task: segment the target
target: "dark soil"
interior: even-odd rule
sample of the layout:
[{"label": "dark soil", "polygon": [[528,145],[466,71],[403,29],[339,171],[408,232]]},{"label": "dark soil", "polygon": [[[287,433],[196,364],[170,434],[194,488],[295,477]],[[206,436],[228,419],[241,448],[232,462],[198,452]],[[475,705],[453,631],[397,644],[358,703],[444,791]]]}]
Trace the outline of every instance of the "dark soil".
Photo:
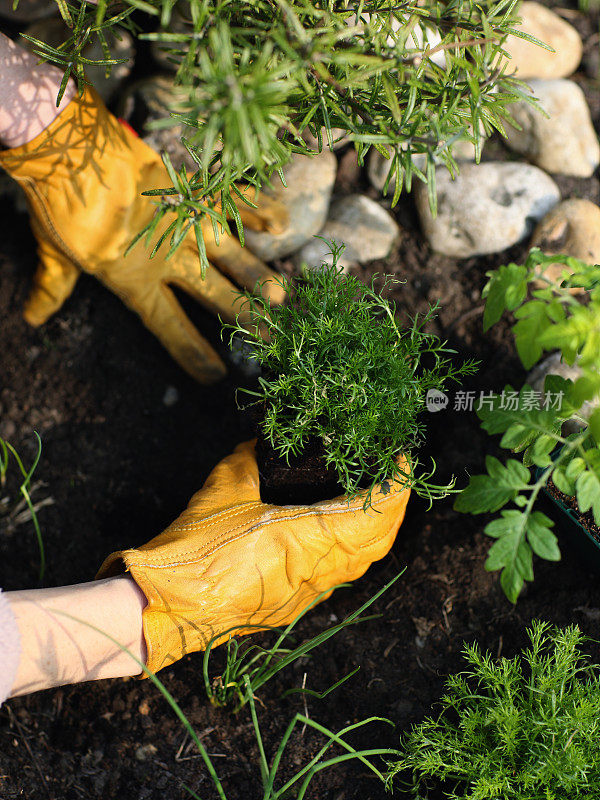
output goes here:
[{"label": "dark soil", "polygon": [[343,488],[338,480],[336,471],[326,465],[322,443],[316,439],[311,440],[300,455],[296,456],[291,455],[288,460],[278,454],[259,432],[257,440],[256,453],[260,479],[260,494],[262,502],[283,505],[311,504],[316,502],[333,498],[343,494]]},{"label": "dark soil", "polygon": [[[13,201],[0,200],[0,431],[30,463],[35,451],[33,430],[40,432],[44,448],[34,491],[47,552],[46,586],[90,580],[106,555],[117,548],[139,545],[161,531],[182,509],[218,461],[251,434],[250,423],[236,410],[235,387],[249,382],[232,364],[229,377],[216,387],[200,387],[186,377],[134,315],[96,281],[84,275],[64,308],[46,325],[35,331],[22,322],[21,312],[35,266],[35,248],[26,217],[15,211]],[[298,638],[310,637],[355,610],[403,568],[403,577],[374,605],[379,617],[346,629],[259,691],[257,707],[268,759],[273,756],[292,716],[299,711],[335,730],[369,716],[387,717],[395,727],[375,722],[350,737],[362,747],[397,747],[400,734],[428,713],[441,694],[446,676],[460,669],[463,644],[476,641],[496,655],[512,656],[526,644],[526,626],[536,617],[561,625],[578,623],[587,636],[600,640],[600,589],[586,562],[577,560],[561,537],[564,558],[557,564],[535,561],[536,577],[514,607],[504,598],[496,575],[485,572],[484,560],[491,541],[482,532],[488,519],[455,513],[450,497],[431,508],[413,496],[392,552],[349,589],[339,590],[300,622]],[[60,688],[11,701],[0,708],[0,799],[179,800],[188,796],[185,784],[205,800],[217,797],[204,765],[179,722],[151,682],[131,679]],[[432,254],[422,238],[410,197],[402,199],[394,213],[404,232],[391,257],[356,272],[365,280],[373,273],[390,272],[406,282],[393,295],[401,316],[415,314],[439,299],[442,307],[435,329],[464,357],[481,361],[481,371],[462,388],[478,392],[519,384],[526,377],[516,356],[506,319],[483,336],[481,295],[487,269],[526,257],[525,243],[492,257],[456,260]],[[196,654],[159,673],[210,752],[229,800],[262,798],[258,751],[248,713],[215,709],[207,702],[202,683],[202,655]],[[453,410],[454,394],[448,408],[428,418],[428,443],[421,455],[424,464],[435,458],[440,482],[455,474],[459,487],[481,469],[486,453],[497,453],[496,443],[480,430],[475,414]],[[0,521],[0,585],[6,590],[37,587],[38,554],[31,523]],[[382,800],[387,796],[381,783],[362,766],[347,764],[319,773],[307,796],[324,800]],[[281,762],[281,783],[313,757],[322,740],[314,731],[297,726]],[[592,49],[587,48],[585,67],[576,77],[586,93],[600,131],[600,97],[597,68],[591,77]],[[556,177],[563,195],[600,199],[598,172],[589,180]],[[361,670],[324,699],[282,692],[303,685],[321,692],[359,666]],[[359,188],[377,196],[343,152],[345,191]],[[588,39],[597,31],[597,19],[571,11],[569,18]],[[216,321],[197,310],[194,319],[219,347]],[[507,157],[499,140],[487,145],[484,158]],[[222,651],[212,654],[211,677],[224,667]],[[267,633],[252,638],[265,646],[272,640]],[[600,647],[590,642],[589,653],[599,661]],[[19,487],[13,475],[6,489]],[[163,403],[168,388],[173,405]]]}]

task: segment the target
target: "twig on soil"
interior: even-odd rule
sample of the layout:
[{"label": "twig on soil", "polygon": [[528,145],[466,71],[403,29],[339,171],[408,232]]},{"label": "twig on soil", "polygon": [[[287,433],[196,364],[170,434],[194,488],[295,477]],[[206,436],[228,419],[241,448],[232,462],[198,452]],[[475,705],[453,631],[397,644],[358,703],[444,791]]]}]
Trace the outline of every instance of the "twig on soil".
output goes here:
[{"label": "twig on soil", "polygon": [[485,304],[470,309],[461,315],[447,326],[446,331],[448,332],[453,330],[461,324],[483,313],[485,309]]},{"label": "twig on soil", "polygon": [[384,650],[383,657],[387,659],[390,653],[399,641],[399,640],[400,639],[396,638],[387,646],[388,647]]}]

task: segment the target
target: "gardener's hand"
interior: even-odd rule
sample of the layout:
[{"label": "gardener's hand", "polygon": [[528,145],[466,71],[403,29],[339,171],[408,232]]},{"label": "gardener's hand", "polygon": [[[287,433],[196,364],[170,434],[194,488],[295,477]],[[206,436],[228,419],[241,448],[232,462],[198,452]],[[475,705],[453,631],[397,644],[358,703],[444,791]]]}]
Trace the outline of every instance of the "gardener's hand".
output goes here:
[{"label": "gardener's hand", "polygon": [[114,553],[104,562],[97,577],[106,577],[127,569],[149,601],[143,613],[143,626],[148,655],[147,666],[154,672],[192,652],[205,649],[209,642],[222,643],[232,635],[250,634],[258,628],[285,625],[294,619],[320,594],[341,583],[359,578],[374,560],[381,559],[391,547],[403,518],[410,491],[395,482],[388,494],[373,493],[373,507],[364,512],[362,496],[348,503],[343,497],[309,506],[273,506],[260,502],[259,475],[252,441],[240,445],[212,471],[203,488],[193,496],[186,511],[160,535],[140,548]]},{"label": "gardener's hand", "polygon": [[[179,250],[167,261],[168,243],[150,260],[149,251],[141,242],[124,258],[128,245],[152,218],[156,209],[151,197],[142,197],[141,192],[170,185],[169,177],[158,155],[109,113],[96,93],[90,89],[70,102],[49,127],[27,145],[0,152],[0,164],[23,186],[31,211],[32,225],[39,244],[40,265],[34,280],[35,285],[25,309],[25,318],[33,325],[43,324],[69,296],[82,269],[95,275],[137,313],[182,367],[202,384],[221,378],[226,370],[220,358],[187,318],[170,287],[177,285],[213,312],[230,321],[235,317],[235,285],[212,266],[202,280],[194,231],[190,230]],[[252,290],[258,282],[264,282],[263,289],[274,303],[283,300],[283,292],[271,270],[232,237],[224,235],[216,245],[209,222],[204,228],[208,259],[240,285]],[[287,219],[282,207],[263,196],[258,210],[241,203],[239,208],[244,224],[256,230],[281,230]],[[155,242],[171,220],[165,219],[154,233]]]}]

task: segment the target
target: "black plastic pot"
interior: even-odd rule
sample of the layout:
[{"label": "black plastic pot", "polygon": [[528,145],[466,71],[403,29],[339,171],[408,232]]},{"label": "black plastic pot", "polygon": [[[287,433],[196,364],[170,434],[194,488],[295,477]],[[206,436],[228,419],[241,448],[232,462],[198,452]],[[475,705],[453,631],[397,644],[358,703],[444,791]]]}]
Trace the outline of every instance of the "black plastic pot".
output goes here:
[{"label": "black plastic pot", "polygon": [[[543,492],[546,505],[550,515],[555,521],[565,543],[585,562],[586,566],[600,573],[600,544],[581,522],[576,511],[565,504],[551,493],[545,486]],[[539,468],[536,472],[536,479],[540,477],[541,471]]]}]

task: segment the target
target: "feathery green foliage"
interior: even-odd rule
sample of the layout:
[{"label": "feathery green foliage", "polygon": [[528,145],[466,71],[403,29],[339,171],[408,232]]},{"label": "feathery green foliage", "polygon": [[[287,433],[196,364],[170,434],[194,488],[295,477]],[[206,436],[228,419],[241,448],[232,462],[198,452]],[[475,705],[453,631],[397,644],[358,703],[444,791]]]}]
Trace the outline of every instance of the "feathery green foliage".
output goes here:
[{"label": "feathery green foliage", "polygon": [[494,661],[489,654],[482,654],[477,645],[466,645],[464,655],[469,667],[464,673],[450,676],[441,702],[442,710],[439,718],[428,718],[409,733],[402,742],[403,757],[391,765],[387,778],[389,786],[400,774],[415,798],[426,799],[431,787],[441,788],[448,800],[564,800],[578,798],[592,799],[600,796],[600,676],[597,665],[590,666],[580,649],[584,639],[578,628],[551,629],[548,623],[535,621],[528,632],[532,645],[522,656]]},{"label": "feathery green foliage", "polygon": [[[371,504],[371,494],[380,484],[385,492],[389,480],[399,479],[430,499],[445,495],[453,486],[435,486],[428,481],[436,467],[428,474],[417,473],[418,462],[415,454],[424,437],[422,414],[425,408],[428,389],[442,390],[447,382],[476,370],[473,361],[455,367],[447,356],[454,351],[425,329],[438,307],[433,307],[422,317],[415,317],[407,327],[399,328],[392,305],[381,294],[395,279],[383,276],[383,287],[377,291],[374,278],[369,287],[353,276],[344,274],[336,263],[342,249],[331,242],[334,263],[304,272],[304,278],[293,285],[283,276],[279,281],[291,298],[285,305],[272,306],[264,299],[245,292],[244,304],[250,312],[253,326],[230,325],[231,336],[240,335],[263,370],[258,390],[243,390],[264,410],[263,433],[274,449],[283,457],[300,454],[312,438],[321,440],[327,465],[336,469],[340,484],[351,498],[366,487],[365,509]],[[401,467],[397,459],[400,453],[406,454],[409,463]],[[267,342],[259,334],[262,325],[270,332]]]},{"label": "feathery green foliage", "polygon": [[[515,603],[525,580],[533,580],[532,553],[544,559],[560,560],[560,551],[552,530],[553,522],[541,512],[534,510],[534,502],[550,478],[563,494],[576,497],[581,512],[592,510],[596,523],[600,524],[600,410],[595,410],[587,419],[582,412],[584,404],[600,395],[600,266],[587,265],[572,257],[558,255],[544,256],[538,248],[531,251],[525,265],[510,264],[488,273],[489,281],[484,290],[486,301],[484,324],[485,330],[498,321],[505,310],[513,312],[516,322],[513,327],[517,351],[524,366],[530,369],[546,352],[558,350],[567,364],[577,364],[582,370],[581,377],[573,381],[554,375],[547,375],[543,393],[535,392],[527,384],[518,392],[508,385],[500,395],[490,393],[477,410],[484,429],[491,434],[502,434],[500,445],[515,452],[523,452],[523,463],[514,459],[507,460],[505,465],[491,456],[486,459],[487,475],[475,475],[454,503],[457,510],[477,514],[502,510],[501,515],[487,525],[484,532],[497,540],[491,548],[486,564],[488,570],[502,569],[501,582],[507,597]],[[545,277],[544,269],[550,263],[564,264],[561,283]],[[579,430],[569,435],[563,435],[562,424],[572,417],[579,423]],[[588,290],[589,303],[568,290],[574,287],[583,287]],[[531,479],[530,465],[541,469],[540,477]],[[559,446],[559,455],[550,458]],[[503,508],[511,503],[517,508]]]},{"label": "feathery green foliage", "polygon": [[[262,185],[295,154],[316,152],[302,137],[308,129],[318,140],[317,150],[333,139],[332,129],[341,128],[355,144],[361,164],[371,146],[390,157],[390,177],[396,177],[395,203],[404,185],[409,186],[414,176],[429,183],[431,205],[435,206],[435,162],[457,170],[451,151],[453,142],[462,137],[472,138],[479,154],[482,134],[504,129],[508,104],[525,95],[525,85],[512,77],[510,62],[502,57],[502,44],[516,23],[516,0],[430,0],[426,5],[417,0],[362,0],[352,3],[323,0],[99,0],[96,8],[82,0],[55,0],[71,33],[58,49],[32,38],[36,54],[65,69],[65,82],[72,74],[82,87],[89,62],[83,54],[86,43],[99,39],[106,57],[92,63],[112,68],[107,32],[120,26],[143,38],[157,40],[176,67],[177,96],[173,99],[172,118],[163,124],[183,122],[196,131],[184,142],[199,167],[193,177],[170,174],[173,185],[155,194],[158,217],[175,212],[180,224],[172,229],[171,245],[177,244],[179,231],[187,224],[195,225],[201,238],[200,221],[208,212],[217,210],[222,226],[233,209],[234,180]],[[153,19],[156,31],[142,34],[139,24],[143,14],[145,27]],[[417,166],[415,155],[424,154],[427,166]]]}]

